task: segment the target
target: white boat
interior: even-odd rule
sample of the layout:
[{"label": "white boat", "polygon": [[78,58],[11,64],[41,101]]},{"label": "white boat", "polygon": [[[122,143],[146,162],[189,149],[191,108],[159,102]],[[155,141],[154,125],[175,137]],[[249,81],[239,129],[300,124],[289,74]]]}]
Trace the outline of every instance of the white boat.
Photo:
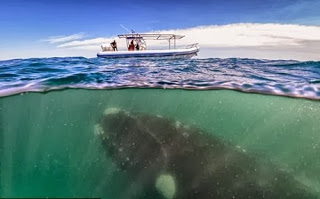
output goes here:
[{"label": "white boat", "polygon": [[[132,33],[128,34],[118,35],[119,39],[126,39],[127,49],[129,50],[123,50],[119,51],[111,46],[101,45],[102,51],[97,54],[98,57],[109,58],[189,58],[197,55],[199,48],[197,43],[188,45],[184,48],[176,48],[176,40],[184,37],[183,35],[165,34],[147,34]],[[167,40],[169,43],[168,49],[162,50],[149,49],[147,45],[146,40]],[[134,45],[134,48],[131,46]],[[173,41],[173,45],[171,44]]]}]

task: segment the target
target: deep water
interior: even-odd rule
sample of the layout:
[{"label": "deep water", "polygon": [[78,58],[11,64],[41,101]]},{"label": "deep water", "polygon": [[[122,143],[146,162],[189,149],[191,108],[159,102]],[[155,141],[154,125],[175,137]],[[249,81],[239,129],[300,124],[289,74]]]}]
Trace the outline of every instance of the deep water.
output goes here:
[{"label": "deep water", "polygon": [[[159,89],[86,90],[81,89],[69,89],[61,91],[54,91],[46,93],[30,93],[8,97],[0,98],[0,159],[1,163],[0,170],[1,181],[0,185],[1,197],[88,197],[119,198],[128,188],[132,180],[116,166],[101,144],[101,140],[94,134],[94,127],[99,121],[105,109],[115,107],[129,111],[146,113],[172,119],[199,129],[239,148],[247,154],[276,166],[281,171],[287,173],[309,189],[308,191],[317,193],[320,197],[320,127],[318,123],[320,119],[320,105],[317,101],[256,94],[248,94],[229,90],[207,91],[167,90]],[[143,145],[143,142],[135,144]]]},{"label": "deep water", "polygon": [[[270,197],[266,194],[266,198],[294,198],[295,191],[299,189],[320,199],[320,102],[320,62],[315,61],[303,62],[291,60],[221,59],[135,60],[112,60],[93,58],[71,57],[65,58],[21,59],[0,61],[0,197],[80,197],[123,198],[178,198],[182,183],[177,181],[187,176],[191,179],[197,179],[194,184],[205,181],[214,187],[212,192],[222,197],[209,198],[224,198],[222,192],[226,193],[230,190],[235,190],[238,185],[219,188],[220,182],[235,179],[252,167],[262,175],[253,175],[248,171],[247,180],[257,179],[256,184],[266,190],[273,190],[265,187],[269,180],[279,180],[273,175],[284,176],[285,182],[294,182],[292,187]],[[163,168],[154,171],[152,175],[160,176],[151,182],[146,180],[152,174],[143,172],[146,168],[138,168],[140,173],[134,174],[119,161],[123,158],[131,165],[136,164],[132,158],[140,156],[113,141],[109,143],[113,146],[108,148],[103,144],[111,132],[102,131],[102,120],[110,110],[123,110],[138,126],[121,126],[125,119],[114,122],[121,128],[136,140],[138,133],[144,131],[146,138],[128,144],[138,146],[152,146],[160,143],[163,157],[175,156],[164,149],[167,144],[185,149],[185,153],[194,158],[194,163],[170,165],[181,172],[169,173]],[[161,129],[166,129],[164,133],[175,133],[183,127],[187,133],[182,133],[186,142],[182,144],[171,140],[161,143],[154,129],[155,125]],[[248,161],[230,165],[240,170],[228,172],[223,178],[211,178],[217,165],[241,157]],[[221,161],[211,163],[214,152],[205,146],[212,140],[218,143],[215,147],[227,146]],[[149,122],[138,121],[138,114],[155,119],[158,123],[151,127]],[[148,157],[152,157],[151,150],[158,150],[155,146],[143,151]],[[237,194],[232,195],[236,198],[264,198]],[[189,140],[189,131],[194,133],[197,139]],[[195,153],[195,146],[201,146],[199,152]],[[120,155],[128,152],[128,157]],[[252,190],[254,185],[247,183]],[[205,157],[197,162],[199,156]],[[171,121],[176,127],[169,126]],[[119,137],[118,141],[127,140]],[[229,171],[226,164],[224,171]]]}]

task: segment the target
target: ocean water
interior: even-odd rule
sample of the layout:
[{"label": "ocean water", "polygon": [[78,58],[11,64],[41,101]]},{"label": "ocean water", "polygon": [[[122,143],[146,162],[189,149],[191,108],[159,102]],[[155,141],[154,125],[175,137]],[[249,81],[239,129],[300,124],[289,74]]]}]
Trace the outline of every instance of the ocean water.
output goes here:
[{"label": "ocean water", "polygon": [[249,92],[307,98],[308,99],[320,99],[320,61],[299,62],[292,60],[273,60],[239,59],[235,58],[225,59],[187,59],[165,60],[101,59],[96,58],[88,59],[80,57],[68,57],[66,58],[26,59],[20,59],[4,61],[0,61],[0,96],[5,96],[33,91],[47,91],[66,88],[104,89],[127,88],[167,88],[190,89],[198,90],[227,89],[240,90],[245,92]]},{"label": "ocean water", "polygon": [[[289,176],[307,192],[314,194],[316,198],[320,198],[320,102],[320,62],[304,62],[280,60],[224,59],[156,60],[114,60],[75,58],[50,58],[0,61],[0,197],[80,197],[129,198],[124,193],[131,192],[130,198],[154,198],[159,197],[140,187],[133,186],[136,180],[129,173],[122,170],[110,153],[101,143],[101,139],[96,134],[96,127],[107,108],[116,108],[133,113],[140,113],[172,120],[196,129],[237,149],[247,156],[253,157],[257,162],[264,162]],[[286,190],[278,198],[282,198],[293,190]],[[147,144],[144,139],[135,144],[140,146]],[[250,167],[253,163],[249,162],[242,167]],[[208,155],[211,151],[204,151],[203,156]],[[183,169],[186,165],[182,164],[178,166]]]}]

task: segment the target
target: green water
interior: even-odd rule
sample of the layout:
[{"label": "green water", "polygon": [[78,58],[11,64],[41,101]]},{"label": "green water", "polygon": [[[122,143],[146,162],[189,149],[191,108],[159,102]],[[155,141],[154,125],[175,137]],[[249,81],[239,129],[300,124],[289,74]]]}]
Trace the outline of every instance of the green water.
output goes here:
[{"label": "green water", "polygon": [[0,98],[0,197],[90,197],[117,198],[128,184],[127,176],[119,171],[103,149],[98,139],[94,134],[94,127],[104,110],[109,107],[117,107],[132,111],[144,112],[169,117],[216,135],[244,149],[249,153],[272,162],[281,170],[288,172],[301,182],[320,195],[320,105],[318,101],[252,94],[248,94],[232,91],[194,91],[150,89],[94,90],[72,90],[55,91],[43,94],[33,93]]}]

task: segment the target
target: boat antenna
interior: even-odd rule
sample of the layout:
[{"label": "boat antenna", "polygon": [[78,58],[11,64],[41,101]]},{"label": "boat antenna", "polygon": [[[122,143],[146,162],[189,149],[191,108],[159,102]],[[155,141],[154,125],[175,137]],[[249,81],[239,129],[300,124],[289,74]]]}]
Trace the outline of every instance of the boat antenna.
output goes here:
[{"label": "boat antenna", "polygon": [[131,28],[131,31],[121,24],[119,25],[128,32],[130,33],[134,33],[134,32]]}]

